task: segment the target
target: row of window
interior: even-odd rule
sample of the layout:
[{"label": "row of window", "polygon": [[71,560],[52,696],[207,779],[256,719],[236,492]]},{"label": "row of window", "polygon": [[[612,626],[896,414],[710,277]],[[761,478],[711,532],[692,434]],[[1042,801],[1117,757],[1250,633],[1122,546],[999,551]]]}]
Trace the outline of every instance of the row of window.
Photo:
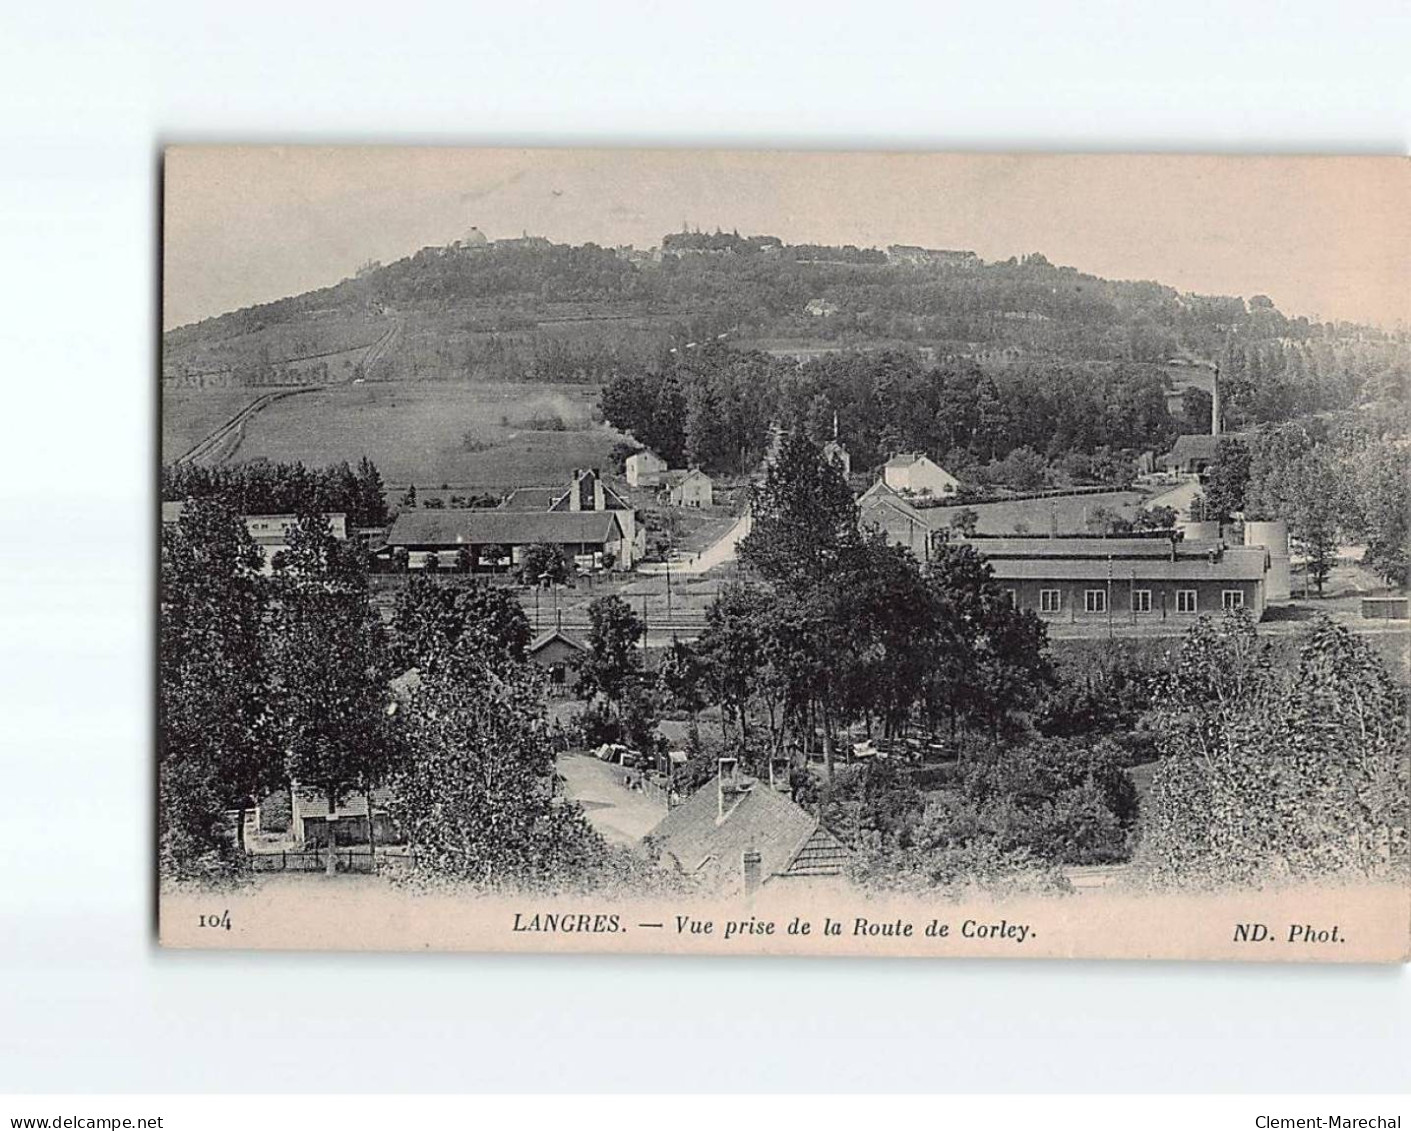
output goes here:
[{"label": "row of window", "polygon": [[[1108,592],[1104,589],[1088,589],[1083,592],[1083,612],[1089,614],[1101,614],[1107,612]],[[1054,614],[1062,612],[1062,591],[1058,589],[1040,589],[1039,594],[1039,612]],[[1176,591],[1176,612],[1184,615],[1199,612],[1198,591],[1193,589],[1181,589]],[[1150,613],[1152,609],[1152,591],[1148,589],[1138,589],[1131,592],[1131,611],[1135,613]],[[1244,608],[1244,590],[1222,590],[1221,605],[1224,610]],[[1017,591],[1010,589],[1009,595],[1012,602],[1017,602]]]}]

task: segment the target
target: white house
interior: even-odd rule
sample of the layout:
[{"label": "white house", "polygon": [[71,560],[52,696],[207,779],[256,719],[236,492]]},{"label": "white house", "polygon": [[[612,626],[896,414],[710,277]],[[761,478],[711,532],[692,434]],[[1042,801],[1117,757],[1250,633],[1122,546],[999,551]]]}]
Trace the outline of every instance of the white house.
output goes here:
[{"label": "white house", "polygon": [[643,450],[628,457],[625,462],[625,473],[628,484],[634,488],[658,486],[661,481],[661,475],[667,468],[667,463],[650,450]]},{"label": "white house", "polygon": [[922,453],[901,453],[888,460],[883,469],[883,478],[887,486],[903,494],[922,495],[941,497],[955,494],[960,486],[960,481]]}]

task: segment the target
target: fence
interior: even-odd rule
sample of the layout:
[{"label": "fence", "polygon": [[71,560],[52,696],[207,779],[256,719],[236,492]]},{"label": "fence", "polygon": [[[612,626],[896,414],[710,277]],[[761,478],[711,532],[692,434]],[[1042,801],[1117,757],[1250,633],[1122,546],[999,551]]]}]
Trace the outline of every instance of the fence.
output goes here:
[{"label": "fence", "polygon": [[1025,491],[977,493],[963,497],[925,498],[909,497],[907,501],[918,509],[961,509],[967,506],[1031,500],[1130,492],[1132,487],[1113,484],[1099,484]]},{"label": "fence", "polygon": [[[247,858],[251,871],[258,873],[294,872],[299,873],[321,873],[327,870],[328,850],[296,850],[273,853],[252,853]],[[415,860],[414,855],[405,851],[391,851],[370,853],[365,849],[352,848],[336,850],[336,871],[357,874],[373,874],[379,871],[409,867]]]}]

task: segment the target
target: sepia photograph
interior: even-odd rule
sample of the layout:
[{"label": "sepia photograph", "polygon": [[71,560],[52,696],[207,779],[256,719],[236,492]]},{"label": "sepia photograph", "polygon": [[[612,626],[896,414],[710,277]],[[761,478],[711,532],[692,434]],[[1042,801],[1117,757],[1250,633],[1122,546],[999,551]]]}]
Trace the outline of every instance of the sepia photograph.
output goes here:
[{"label": "sepia photograph", "polygon": [[1163,958],[1298,962],[1405,962],[1411,949],[1408,554],[1411,550],[1411,165],[1395,157],[1084,156],[801,151],[174,146],[163,154],[154,786],[160,941],[168,947],[1028,958]]},{"label": "sepia photograph", "polygon": [[178,1131],[472,1127],[750,1131],[982,1127],[987,1131],[1401,1131],[1411,1118],[1411,157],[1411,7],[1388,0],[1152,3],[634,3],[102,3],[0,11],[3,398],[0,402],[0,1128]]}]

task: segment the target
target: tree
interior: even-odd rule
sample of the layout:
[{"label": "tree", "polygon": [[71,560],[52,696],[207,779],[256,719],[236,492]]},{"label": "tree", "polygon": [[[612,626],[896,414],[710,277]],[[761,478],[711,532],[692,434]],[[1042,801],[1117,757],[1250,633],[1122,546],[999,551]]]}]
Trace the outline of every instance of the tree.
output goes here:
[{"label": "tree", "polygon": [[492,572],[497,572],[503,559],[512,557],[511,550],[505,546],[497,544],[490,544],[479,547],[478,552],[478,564],[482,567],[487,567]]},{"label": "tree", "polygon": [[457,600],[457,607],[463,616],[466,625],[462,640],[463,646],[473,650],[490,663],[504,662],[519,663],[524,659],[533,634],[527,613],[511,591],[504,588],[479,584],[461,588]]},{"label": "tree", "polygon": [[538,543],[524,549],[519,568],[520,581],[524,584],[539,587],[567,584],[571,576],[571,569],[560,545],[549,543]]},{"label": "tree", "polygon": [[1175,528],[1179,516],[1175,508],[1163,505],[1152,507],[1144,507],[1139,509],[1131,525],[1137,530],[1171,530]]},{"label": "tree", "polygon": [[1049,738],[1016,747],[996,746],[962,766],[959,796],[972,810],[980,831],[1006,851],[1025,850],[1037,858],[1060,864],[1112,863],[1126,859],[1138,815],[1137,791],[1124,768],[1124,753],[1111,739],[1083,740]]},{"label": "tree", "polygon": [[727,707],[734,711],[742,745],[748,742],[748,707],[755,695],[764,661],[766,619],[773,605],[771,597],[757,586],[736,583],[724,585],[706,612],[706,626],[697,646],[705,687],[721,708],[722,736],[728,738],[726,727]]},{"label": "tree", "polygon": [[1155,775],[1143,824],[1139,863],[1155,883],[1183,885],[1257,885],[1349,875],[1376,879],[1405,878],[1407,867],[1407,695],[1362,639],[1322,617],[1302,642],[1293,678],[1276,678],[1247,615],[1237,614],[1216,627],[1204,622],[1190,630],[1153,722],[1164,759]]},{"label": "tree", "polygon": [[1411,453],[1384,440],[1354,450],[1348,461],[1348,477],[1352,485],[1350,513],[1351,522],[1365,542],[1363,562],[1389,584],[1406,586],[1411,565],[1411,510],[1407,504],[1407,484],[1411,482]]},{"label": "tree", "polygon": [[519,602],[507,590],[480,585],[454,586],[439,584],[433,576],[414,575],[400,592],[388,627],[391,657],[400,669],[417,668],[425,672],[462,659],[472,653],[488,664],[523,661],[530,636],[529,620]]},{"label": "tree", "polygon": [[[1291,539],[1305,556],[1307,573],[1322,597],[1325,582],[1337,561],[1340,527],[1346,512],[1343,476],[1322,448],[1314,448],[1282,468],[1277,478],[1278,488],[1283,497]],[[1265,492],[1273,490],[1266,481]]]},{"label": "tree", "polygon": [[406,491],[399,500],[399,505],[406,508],[415,508],[417,505],[417,494],[415,485],[413,484],[408,487]]},{"label": "tree", "polygon": [[1208,514],[1213,522],[1230,523],[1236,514],[1244,510],[1246,489],[1250,478],[1251,456],[1248,447],[1241,441],[1226,437],[1220,440],[1215,460],[1207,470],[1204,495]]},{"label": "tree", "polygon": [[262,558],[240,514],[221,498],[189,501],[178,523],[162,530],[159,607],[158,746],[160,801],[158,820],[162,874],[176,879],[233,866],[221,824],[226,809],[237,809],[236,844],[244,849],[244,812],[283,780],[283,761],[266,702],[270,676],[265,634],[270,609],[268,586],[260,571]]},{"label": "tree", "polygon": [[822,456],[821,449],[801,435],[791,435],[783,442],[778,460],[770,467],[764,483],[752,490],[751,509],[753,520],[751,531],[740,543],[740,558],[768,581],[798,595],[833,575],[848,552],[860,545],[857,508],[852,493],[840,471]]},{"label": "tree", "polygon": [[1094,508],[1089,517],[1089,524],[1104,536],[1125,533],[1131,530],[1132,523],[1120,510],[1104,505],[1099,505]]},{"label": "tree", "polygon": [[938,608],[937,649],[928,679],[927,698],[931,715],[978,725],[997,735],[1006,727],[1012,713],[1035,702],[1054,678],[1047,648],[1046,625],[1031,611],[1017,609],[994,581],[991,568],[970,545],[954,544],[943,546],[926,567],[926,583]]},{"label": "tree", "polygon": [[961,508],[952,516],[949,524],[951,529],[958,530],[965,538],[973,538],[976,532],[980,516],[974,508],[966,506]]},{"label": "tree", "polygon": [[1030,447],[1024,446],[1013,450],[1003,459],[992,466],[991,473],[996,480],[1019,490],[1033,490],[1041,487],[1045,484],[1047,475],[1047,461]]},{"label": "tree", "polygon": [[391,813],[413,849],[416,873],[426,879],[463,881],[484,889],[548,889],[571,887],[590,878],[607,850],[576,804],[554,796],[552,781],[552,747],[543,721],[539,683],[526,669],[516,664],[494,669],[474,656],[464,656],[432,673],[412,695],[405,716],[408,755],[390,779]]},{"label": "tree", "polygon": [[602,694],[610,710],[637,680],[641,670],[641,657],[637,646],[644,632],[644,625],[627,603],[619,597],[612,595],[596,599],[589,606],[590,629],[588,635],[589,652],[581,662],[577,687],[579,697],[590,698],[596,694]]},{"label": "tree", "polygon": [[1101,445],[1094,451],[1091,461],[1092,476],[1102,483],[1122,489],[1130,488],[1136,477],[1134,461],[1122,452],[1112,450],[1108,445]]},{"label": "tree", "polygon": [[359,463],[356,475],[357,493],[360,513],[359,524],[374,527],[386,526],[389,516],[385,494],[385,486],[378,470],[371,460],[364,456]]},{"label": "tree", "polygon": [[657,685],[660,692],[672,706],[689,714],[693,721],[705,703],[704,692],[705,666],[695,645],[674,638],[657,672]]}]

